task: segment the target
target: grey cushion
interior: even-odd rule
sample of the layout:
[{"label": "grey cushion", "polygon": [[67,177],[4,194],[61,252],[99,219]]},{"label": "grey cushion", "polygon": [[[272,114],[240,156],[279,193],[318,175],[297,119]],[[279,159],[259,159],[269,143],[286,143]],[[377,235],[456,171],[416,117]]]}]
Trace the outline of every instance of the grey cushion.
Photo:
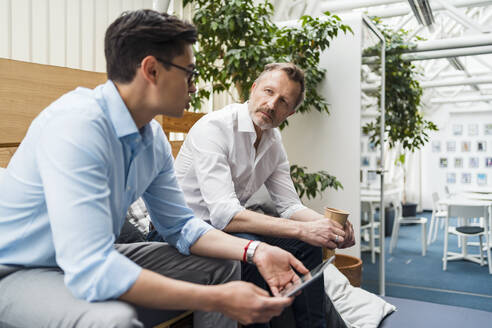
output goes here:
[{"label": "grey cushion", "polygon": [[457,231],[464,234],[476,234],[480,233],[484,231],[484,228],[477,226],[458,226],[457,228],[456,226],[456,231]]},{"label": "grey cushion", "polygon": [[396,306],[397,310],[385,318],[379,327],[382,328],[430,328],[441,327],[452,328],[475,327],[490,327],[492,320],[492,312],[481,311],[473,309],[413,300],[390,297],[382,297],[387,301]]}]

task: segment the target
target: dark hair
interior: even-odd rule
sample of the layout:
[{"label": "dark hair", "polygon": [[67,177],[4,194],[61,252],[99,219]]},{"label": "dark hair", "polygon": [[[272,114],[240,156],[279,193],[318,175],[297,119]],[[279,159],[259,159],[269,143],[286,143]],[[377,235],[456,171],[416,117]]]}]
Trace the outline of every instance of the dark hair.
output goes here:
[{"label": "dark hair", "polygon": [[105,38],[105,50],[106,64],[108,79],[122,83],[128,83],[132,81],[135,75],[136,70],[143,58],[149,55],[155,56],[170,61],[175,57],[183,54],[185,45],[195,43],[197,38],[197,33],[196,29],[193,25],[183,21],[174,16],[147,9],[141,10],[125,12],[110,25],[106,31]]},{"label": "dark hair", "polygon": [[286,73],[289,79],[300,84],[300,93],[296,101],[294,108],[296,108],[303,102],[305,95],[305,84],[304,71],[294,64],[292,63],[272,63],[265,65],[265,66],[263,71],[255,81],[258,81],[268,72],[280,70]]}]

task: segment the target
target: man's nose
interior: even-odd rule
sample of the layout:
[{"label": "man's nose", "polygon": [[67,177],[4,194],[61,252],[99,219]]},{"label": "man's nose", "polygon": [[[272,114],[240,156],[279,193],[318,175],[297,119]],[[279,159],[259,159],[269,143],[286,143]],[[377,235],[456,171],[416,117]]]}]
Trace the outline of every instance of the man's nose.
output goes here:
[{"label": "man's nose", "polygon": [[277,99],[275,98],[271,98],[268,102],[268,107],[269,111],[273,111],[275,108],[277,103]]},{"label": "man's nose", "polygon": [[191,82],[191,83],[188,87],[188,93],[190,94],[194,94],[197,90],[195,83],[196,82]]}]

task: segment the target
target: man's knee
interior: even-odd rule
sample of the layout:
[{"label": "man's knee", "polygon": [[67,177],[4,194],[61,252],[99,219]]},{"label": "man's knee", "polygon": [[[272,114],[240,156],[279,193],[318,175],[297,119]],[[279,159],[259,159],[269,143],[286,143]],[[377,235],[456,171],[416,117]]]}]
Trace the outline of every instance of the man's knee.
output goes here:
[{"label": "man's knee", "polygon": [[109,302],[93,303],[95,306],[84,314],[80,319],[79,323],[80,327],[121,328],[142,328],[143,324],[138,320],[137,310],[129,304],[119,301],[107,301]]},{"label": "man's knee", "polygon": [[231,260],[216,260],[217,267],[214,271],[212,284],[218,284],[225,283],[230,281],[241,280],[241,266],[239,261]]},{"label": "man's knee", "polygon": [[296,240],[291,246],[291,253],[297,258],[302,261],[305,266],[310,270],[322,262],[322,247],[312,245],[300,240]]}]

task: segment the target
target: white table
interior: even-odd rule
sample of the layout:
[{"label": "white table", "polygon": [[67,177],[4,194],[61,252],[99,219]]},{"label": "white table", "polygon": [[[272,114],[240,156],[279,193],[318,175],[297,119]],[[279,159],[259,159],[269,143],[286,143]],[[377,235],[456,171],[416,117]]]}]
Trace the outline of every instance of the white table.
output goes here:
[{"label": "white table", "polygon": [[464,193],[457,194],[456,197],[464,198],[469,199],[476,200],[480,200],[492,202],[492,194],[485,193],[469,192],[462,192]]},{"label": "white table", "polygon": [[443,199],[442,198],[439,202],[440,205],[446,205],[444,206],[453,205],[465,205],[463,206],[469,205],[474,206],[472,205],[485,206],[492,206],[492,200],[476,199],[474,199],[458,195],[447,198]]},{"label": "white table", "polygon": [[[361,201],[364,201],[374,203],[378,203],[380,202],[380,198],[381,190],[379,189],[372,189],[362,188],[360,189]],[[384,190],[384,198],[387,199],[394,199],[395,197],[399,197],[401,193],[401,189],[395,188],[394,189],[390,189]]]},{"label": "white table", "polygon": [[484,187],[477,186],[473,187],[465,187],[463,190],[463,192],[477,193],[484,194],[492,194],[492,188],[490,187]]}]

